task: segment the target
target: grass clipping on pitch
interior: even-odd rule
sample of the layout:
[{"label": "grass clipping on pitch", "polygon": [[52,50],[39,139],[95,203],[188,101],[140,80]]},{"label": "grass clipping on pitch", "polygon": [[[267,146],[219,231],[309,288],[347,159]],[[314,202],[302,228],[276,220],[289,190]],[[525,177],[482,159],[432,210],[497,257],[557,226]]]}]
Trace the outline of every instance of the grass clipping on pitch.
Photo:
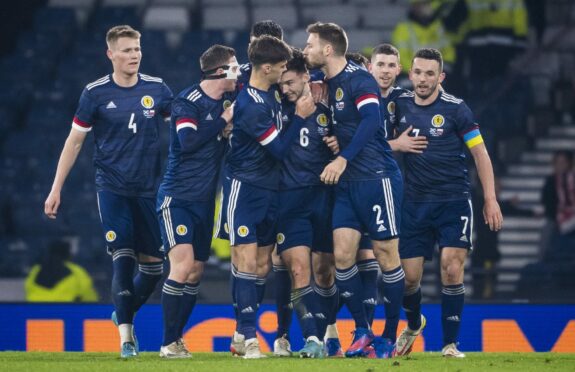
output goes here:
[{"label": "grass clipping on pitch", "polygon": [[575,371],[575,354],[539,353],[467,353],[465,359],[445,359],[438,353],[415,353],[407,357],[383,360],[358,358],[350,359],[299,359],[296,352],[292,358],[279,358],[268,355],[266,359],[254,360],[245,360],[233,357],[228,353],[194,353],[191,359],[166,360],[159,358],[158,353],[143,353],[135,359],[122,360],[117,353],[88,353],[76,352],[54,353],[30,352],[0,352],[0,371],[48,371],[52,372],[69,371],[139,371],[207,371],[212,372],[227,371],[240,372],[279,371],[302,372],[302,368],[310,371],[363,371],[367,372],[384,371],[494,371],[540,371],[544,370],[563,371]]}]

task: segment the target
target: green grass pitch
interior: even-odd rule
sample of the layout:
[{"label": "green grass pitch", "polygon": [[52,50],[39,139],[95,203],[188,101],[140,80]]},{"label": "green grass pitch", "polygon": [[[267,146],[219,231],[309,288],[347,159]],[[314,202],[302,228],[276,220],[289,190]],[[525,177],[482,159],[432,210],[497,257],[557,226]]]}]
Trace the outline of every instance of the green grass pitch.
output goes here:
[{"label": "green grass pitch", "polygon": [[325,359],[319,360],[301,359],[297,357],[287,358],[277,358],[269,356],[265,359],[255,360],[245,360],[233,357],[228,353],[194,353],[192,359],[166,360],[160,359],[157,353],[143,353],[137,358],[126,360],[120,359],[118,353],[83,353],[79,352],[53,353],[29,352],[0,352],[0,371],[31,371],[35,372],[46,371],[54,372],[69,371],[136,371],[140,372],[149,371],[207,371],[211,372],[228,371],[239,372],[280,371],[301,372],[314,371],[361,371],[365,372],[386,371],[462,371],[575,371],[575,354],[539,353],[467,353],[466,359],[445,359],[438,353],[415,353],[408,357],[385,360],[363,359]]}]

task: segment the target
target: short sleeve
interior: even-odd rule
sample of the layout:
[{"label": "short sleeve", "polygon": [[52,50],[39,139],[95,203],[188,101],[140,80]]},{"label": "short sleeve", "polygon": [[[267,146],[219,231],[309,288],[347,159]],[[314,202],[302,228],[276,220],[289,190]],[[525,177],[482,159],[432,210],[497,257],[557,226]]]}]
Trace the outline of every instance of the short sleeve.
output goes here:
[{"label": "short sleeve", "polygon": [[171,106],[173,99],[173,94],[169,87],[164,83],[162,83],[162,95],[159,109],[163,117],[169,117],[171,113]]},{"label": "short sleeve", "polygon": [[170,105],[171,107],[171,120],[175,123],[177,132],[185,128],[190,128],[197,131],[199,120],[198,121],[199,114],[199,110],[197,106],[188,100],[180,97],[175,99]]},{"label": "short sleeve", "polygon": [[245,132],[249,135],[254,138],[263,146],[267,145],[277,137],[279,133],[274,122],[274,119],[271,114],[271,110],[265,103],[253,103],[246,106],[242,117],[242,121],[244,124]]},{"label": "short sleeve", "polygon": [[468,148],[471,148],[483,142],[483,140],[479,129],[479,125],[474,120],[473,114],[467,105],[463,102],[461,102],[458,108],[456,118],[456,128],[459,135],[464,141]]},{"label": "short sleeve", "polygon": [[377,83],[373,77],[367,73],[361,73],[353,77],[350,82],[351,95],[358,110],[362,107],[367,104],[375,104],[379,106],[379,97],[378,93],[379,89]]},{"label": "short sleeve", "polygon": [[84,89],[80,97],[78,107],[75,114],[73,119],[72,126],[75,129],[83,132],[87,132],[91,131],[94,120],[96,113],[96,105],[88,89]]}]

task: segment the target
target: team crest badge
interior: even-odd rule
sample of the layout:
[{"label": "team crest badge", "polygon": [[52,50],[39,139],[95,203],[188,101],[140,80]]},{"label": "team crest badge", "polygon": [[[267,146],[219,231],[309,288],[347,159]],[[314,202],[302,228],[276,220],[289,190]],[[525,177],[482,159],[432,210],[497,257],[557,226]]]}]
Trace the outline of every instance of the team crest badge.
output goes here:
[{"label": "team crest badge", "polygon": [[323,114],[318,115],[316,120],[318,125],[319,125],[322,127],[326,127],[328,124],[328,119],[326,115],[322,113]]},{"label": "team crest badge", "polygon": [[443,116],[439,114],[435,115],[434,115],[431,122],[432,124],[435,128],[439,128],[443,126],[445,121],[445,120]]},{"label": "team crest badge", "polygon": [[241,237],[245,237],[249,234],[249,230],[247,226],[243,225],[239,227],[237,231],[239,236]]},{"label": "team crest badge", "polygon": [[393,115],[395,112],[395,102],[391,101],[392,102],[389,102],[387,106],[387,111],[388,109],[389,114]]},{"label": "team crest badge", "polygon": [[229,108],[232,104],[233,103],[229,100],[225,100],[223,103],[223,109],[225,110]]},{"label": "team crest badge", "polygon": [[181,236],[183,236],[187,234],[188,230],[186,226],[184,225],[178,225],[176,229],[176,233]]},{"label": "team crest badge", "polygon": [[147,95],[146,95],[142,97],[141,102],[142,106],[147,109],[151,109],[154,105],[154,100],[151,96]]},{"label": "team crest badge", "polygon": [[276,240],[278,244],[283,244],[285,240],[285,235],[282,233],[278,233],[276,239]]},{"label": "team crest badge", "polygon": [[344,95],[343,89],[341,88],[337,88],[335,95],[335,99],[338,101],[342,100]]},{"label": "team crest badge", "polygon": [[281,98],[279,93],[278,90],[275,90],[274,94],[275,96],[276,101],[279,103],[281,103]]},{"label": "team crest badge", "polygon": [[115,232],[116,231],[111,230],[106,233],[106,241],[109,242],[113,242],[115,241],[117,236]]}]

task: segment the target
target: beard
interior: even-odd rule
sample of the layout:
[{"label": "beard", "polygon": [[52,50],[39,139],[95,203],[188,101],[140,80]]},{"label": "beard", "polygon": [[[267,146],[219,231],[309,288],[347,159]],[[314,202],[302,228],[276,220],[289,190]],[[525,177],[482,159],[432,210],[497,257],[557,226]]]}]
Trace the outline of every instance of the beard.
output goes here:
[{"label": "beard", "polygon": [[314,69],[320,69],[324,67],[325,65],[325,63],[320,63],[315,61],[311,61],[307,58],[305,59],[306,63],[306,67],[311,70]]},{"label": "beard", "polygon": [[429,92],[428,94],[419,94],[417,89],[418,88],[414,89],[415,94],[421,99],[424,100],[428,98],[432,95],[434,94],[437,89],[438,85],[438,83],[434,83],[436,84],[430,85]]}]

